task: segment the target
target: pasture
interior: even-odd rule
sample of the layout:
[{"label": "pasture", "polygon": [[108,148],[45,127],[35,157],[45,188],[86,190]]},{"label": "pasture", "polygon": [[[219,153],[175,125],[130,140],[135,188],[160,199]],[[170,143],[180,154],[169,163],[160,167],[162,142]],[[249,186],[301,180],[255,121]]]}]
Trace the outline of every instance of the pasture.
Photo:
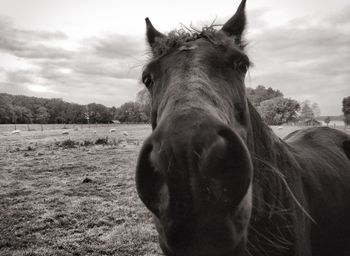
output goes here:
[{"label": "pasture", "polygon": [[[17,256],[32,255],[108,255],[129,256],[133,255],[148,256],[162,255],[158,247],[157,238],[149,212],[140,201],[136,193],[134,181],[134,174],[137,156],[143,141],[151,131],[149,125],[115,125],[115,132],[109,132],[112,127],[79,127],[75,130],[71,128],[68,135],[62,135],[62,129],[48,129],[32,131],[23,131],[19,134],[11,134],[7,126],[0,126],[0,255],[13,255]],[[282,137],[299,127],[285,127],[281,129],[273,129]],[[122,133],[127,130],[127,135]]]}]

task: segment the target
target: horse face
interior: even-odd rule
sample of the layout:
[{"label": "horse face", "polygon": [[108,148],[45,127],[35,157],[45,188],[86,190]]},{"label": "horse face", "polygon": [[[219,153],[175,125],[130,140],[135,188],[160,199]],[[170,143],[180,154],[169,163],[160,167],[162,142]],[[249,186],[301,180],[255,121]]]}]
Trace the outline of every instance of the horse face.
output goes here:
[{"label": "horse face", "polygon": [[243,1],[235,14],[223,27],[221,31],[215,31],[196,38],[181,40],[181,35],[174,35],[165,36],[158,32],[147,19],[147,36],[154,55],[152,60],[147,66],[143,74],[143,80],[152,95],[152,121],[153,133],[145,142],[140,153],[136,173],[137,192],[148,209],[153,213],[162,248],[166,255],[176,256],[239,255],[245,247],[247,228],[250,216],[252,197],[251,185],[253,169],[249,151],[246,146],[249,121],[244,83],[244,77],[249,61],[242,48],[240,39],[244,28],[245,20],[244,9],[245,1]]}]

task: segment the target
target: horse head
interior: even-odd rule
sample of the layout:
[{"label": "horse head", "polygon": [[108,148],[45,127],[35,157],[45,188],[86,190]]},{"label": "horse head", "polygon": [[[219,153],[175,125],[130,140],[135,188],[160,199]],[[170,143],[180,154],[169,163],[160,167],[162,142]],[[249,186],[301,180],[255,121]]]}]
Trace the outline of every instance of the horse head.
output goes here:
[{"label": "horse head", "polygon": [[250,121],[244,81],[250,62],[244,50],[244,42],[242,38],[246,22],[245,10],[245,0],[243,0],[232,18],[227,21],[219,31],[211,27],[205,27],[201,32],[195,31],[189,32],[182,30],[165,35],[156,30],[147,17],[147,37],[152,53],[152,59],[144,69],[142,77],[143,82],[150,92],[152,103],[151,117],[153,131],[151,135],[144,143],[139,156],[136,173],[137,191],[142,201],[153,214],[162,250],[166,255],[175,256],[215,256],[238,255],[244,250],[247,238],[247,231],[252,208],[252,186],[253,166],[248,144],[248,140]]}]

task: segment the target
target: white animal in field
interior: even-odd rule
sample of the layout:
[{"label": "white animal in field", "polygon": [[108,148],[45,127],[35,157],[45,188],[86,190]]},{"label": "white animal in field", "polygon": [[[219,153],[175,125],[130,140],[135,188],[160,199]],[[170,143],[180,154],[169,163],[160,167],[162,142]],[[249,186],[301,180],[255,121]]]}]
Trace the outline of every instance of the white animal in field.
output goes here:
[{"label": "white animal in field", "polygon": [[117,129],[113,128],[112,129],[111,128],[109,132],[112,133],[117,131],[115,130]]},{"label": "white animal in field", "polygon": [[62,132],[62,135],[69,135],[69,131],[66,130]]},{"label": "white animal in field", "polygon": [[124,136],[128,136],[129,135],[127,131],[123,131],[122,133]]},{"label": "white animal in field", "polygon": [[283,126],[278,126],[279,131],[281,129],[283,129]]},{"label": "white animal in field", "polygon": [[20,134],[20,130],[14,130],[10,133],[13,134]]},{"label": "white animal in field", "polygon": [[97,134],[97,131],[95,130],[92,132],[95,134]]}]

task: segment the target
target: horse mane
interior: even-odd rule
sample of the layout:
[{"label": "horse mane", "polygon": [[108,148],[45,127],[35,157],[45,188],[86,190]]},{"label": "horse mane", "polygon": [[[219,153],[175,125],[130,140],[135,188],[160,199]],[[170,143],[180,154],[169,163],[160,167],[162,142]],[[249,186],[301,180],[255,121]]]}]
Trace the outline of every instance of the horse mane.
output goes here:
[{"label": "horse mane", "polygon": [[[232,39],[220,30],[217,30],[216,27],[223,25],[218,25],[213,23],[208,26],[204,26],[200,29],[197,29],[191,26],[190,28],[183,26],[179,29],[175,29],[171,31],[165,36],[156,38],[156,43],[152,46],[152,50],[153,56],[158,57],[162,56],[168,53],[173,49],[179,48],[183,45],[188,42],[194,41],[198,39],[203,38],[209,41],[214,45],[225,44],[226,40],[232,41]],[[239,48],[243,50],[247,43],[243,40],[238,43],[237,39],[235,42]]]},{"label": "horse mane", "polygon": [[248,101],[251,123],[248,145],[250,148],[254,167],[253,194],[253,210],[250,228],[250,234],[248,245],[249,252],[253,254],[263,251],[267,255],[276,255],[272,252],[279,252],[288,251],[293,247],[297,250],[307,250],[306,239],[296,235],[306,233],[299,231],[307,226],[296,223],[300,218],[304,221],[308,219],[314,222],[313,218],[309,214],[305,207],[307,207],[305,198],[303,196],[301,187],[294,185],[302,183],[297,181],[299,178],[296,171],[300,168],[289,147],[285,142],[274,134],[270,127],[266,125],[252,104]]}]

